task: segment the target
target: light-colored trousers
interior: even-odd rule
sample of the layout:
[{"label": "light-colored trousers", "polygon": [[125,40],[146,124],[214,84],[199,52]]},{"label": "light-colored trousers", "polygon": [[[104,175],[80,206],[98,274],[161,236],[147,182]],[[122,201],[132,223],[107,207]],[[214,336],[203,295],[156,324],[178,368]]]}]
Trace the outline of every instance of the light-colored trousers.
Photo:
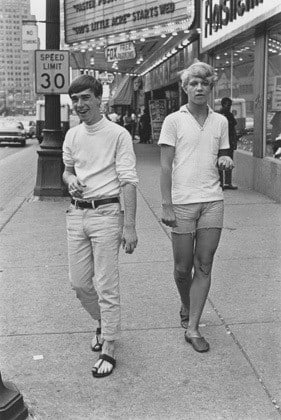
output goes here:
[{"label": "light-colored trousers", "polygon": [[123,212],[120,212],[120,203],[111,203],[97,207],[96,209],[80,209],[71,204],[67,212],[67,231],[69,266],[69,273],[71,285],[82,305],[95,321],[101,319],[102,336],[106,340],[110,341],[119,338],[121,327],[121,317],[119,283],[118,257],[121,241],[123,226]]}]

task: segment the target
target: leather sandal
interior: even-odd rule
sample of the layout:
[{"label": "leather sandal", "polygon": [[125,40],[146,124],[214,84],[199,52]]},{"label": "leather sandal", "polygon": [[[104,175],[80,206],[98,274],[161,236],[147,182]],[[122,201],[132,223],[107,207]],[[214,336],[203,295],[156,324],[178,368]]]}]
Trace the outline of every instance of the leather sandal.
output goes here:
[{"label": "leather sandal", "polygon": [[189,343],[191,344],[195,351],[202,353],[202,352],[206,352],[208,351],[210,347],[208,342],[206,341],[204,337],[190,337],[185,334],[185,340]]},{"label": "leather sandal", "polygon": [[[106,354],[102,354],[99,356],[99,360],[103,360],[102,361],[98,367],[93,367],[92,370],[92,375],[97,378],[105,377],[111,374],[113,371],[116,365],[116,360],[110,356]],[[112,366],[112,368],[110,371],[102,373],[98,373],[98,371],[104,361],[105,361],[109,362]]]},{"label": "leather sandal", "polygon": [[[99,326],[96,330],[95,336],[92,341],[91,346],[91,350],[95,352],[98,352],[102,350],[102,348],[103,342],[101,342],[99,341],[99,337],[101,334],[101,329]],[[95,339],[95,344],[94,342]]]}]

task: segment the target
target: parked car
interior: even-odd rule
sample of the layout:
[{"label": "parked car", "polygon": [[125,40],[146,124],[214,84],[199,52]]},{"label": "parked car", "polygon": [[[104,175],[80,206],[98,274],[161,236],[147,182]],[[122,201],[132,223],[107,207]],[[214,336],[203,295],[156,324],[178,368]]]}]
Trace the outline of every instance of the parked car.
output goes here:
[{"label": "parked car", "polygon": [[26,145],[26,131],[23,126],[22,122],[17,122],[4,120],[0,120],[0,143],[20,143],[21,147]]}]

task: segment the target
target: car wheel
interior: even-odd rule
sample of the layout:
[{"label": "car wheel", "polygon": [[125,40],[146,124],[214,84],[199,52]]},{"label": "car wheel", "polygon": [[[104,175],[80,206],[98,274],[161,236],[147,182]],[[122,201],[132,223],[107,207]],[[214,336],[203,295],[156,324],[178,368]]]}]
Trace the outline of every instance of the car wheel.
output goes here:
[{"label": "car wheel", "polygon": [[22,147],[26,146],[26,140],[22,140],[20,143]]}]

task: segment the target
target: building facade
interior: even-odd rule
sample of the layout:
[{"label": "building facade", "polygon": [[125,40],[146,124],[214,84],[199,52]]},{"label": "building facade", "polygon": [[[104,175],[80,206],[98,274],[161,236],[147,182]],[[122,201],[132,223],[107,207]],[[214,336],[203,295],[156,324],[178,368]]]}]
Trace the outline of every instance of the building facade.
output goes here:
[{"label": "building facade", "polygon": [[216,69],[218,76],[218,81],[214,90],[214,107],[218,111],[222,97],[230,97],[234,103],[232,109],[238,122],[238,133],[239,137],[238,148],[235,155],[235,175],[238,183],[267,195],[281,203],[281,161],[276,153],[281,144],[281,4],[279,0],[272,0],[238,1],[229,0],[222,3],[218,0],[201,0],[201,25],[200,52]]},{"label": "building facade", "polygon": [[0,114],[27,114],[35,111],[34,66],[34,51],[22,51],[22,22],[35,20],[35,16],[30,15],[30,0],[8,0],[0,0]]}]

